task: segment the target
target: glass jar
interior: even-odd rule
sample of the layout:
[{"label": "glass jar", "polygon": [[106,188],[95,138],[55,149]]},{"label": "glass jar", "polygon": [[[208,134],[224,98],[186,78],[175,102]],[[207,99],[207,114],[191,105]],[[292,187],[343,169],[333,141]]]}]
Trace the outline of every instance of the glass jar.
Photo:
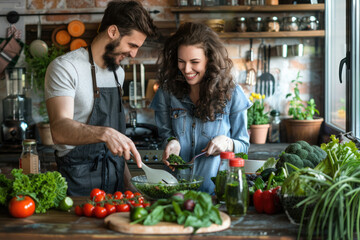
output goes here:
[{"label": "glass jar", "polygon": [[224,32],[225,20],[223,19],[208,19],[210,20],[206,20],[205,23],[208,26],[214,31],[219,33]]},{"label": "glass jar", "polygon": [[23,173],[26,174],[36,174],[40,172],[40,164],[39,157],[37,151],[36,144],[36,140],[34,139],[24,139],[22,143],[23,147],[22,148],[22,152],[19,161],[19,168],[23,169]]},{"label": "glass jar", "polygon": [[274,143],[279,143],[280,141],[280,125],[281,121],[280,116],[280,112],[276,110],[272,110],[270,113],[271,118],[270,121],[269,138],[269,142]]},{"label": "glass jar", "polygon": [[265,26],[267,32],[279,32],[280,30],[280,25],[278,17],[275,16],[267,18],[266,24],[266,28]]},{"label": "glass jar", "polygon": [[188,0],[178,0],[178,6],[188,6]]},{"label": "glass jar", "polygon": [[263,24],[264,26],[263,19],[260,17],[252,17],[251,19],[250,17],[249,23],[249,27],[250,31],[255,32],[259,32],[263,31]]},{"label": "glass jar", "polygon": [[235,17],[236,23],[236,27],[238,32],[246,32],[247,30],[247,22],[245,17],[237,17],[236,19]]},{"label": "glass jar", "polygon": [[242,216],[246,214],[249,203],[249,191],[248,187],[245,173],[244,168],[244,159],[240,158],[232,158],[229,162],[230,169],[227,178],[225,190],[225,199],[227,211],[230,216]]},{"label": "glass jar", "polygon": [[298,31],[299,29],[299,22],[297,17],[284,17],[283,20],[283,30],[286,31]]},{"label": "glass jar", "polygon": [[201,2],[203,1],[200,0],[189,0],[188,5],[193,6],[201,6]]},{"label": "glass jar", "polygon": [[319,25],[319,21],[317,20],[315,16],[306,16],[308,17],[303,17],[301,20],[301,25],[300,25],[301,30],[317,30],[319,26],[317,25]]},{"label": "glass jar", "polygon": [[230,169],[229,166],[229,159],[236,157],[234,156],[236,155],[232,152],[221,152],[220,155],[221,160],[215,180],[215,193],[217,197],[218,202],[222,204],[226,203],[225,202],[225,189],[227,177],[227,175]]}]

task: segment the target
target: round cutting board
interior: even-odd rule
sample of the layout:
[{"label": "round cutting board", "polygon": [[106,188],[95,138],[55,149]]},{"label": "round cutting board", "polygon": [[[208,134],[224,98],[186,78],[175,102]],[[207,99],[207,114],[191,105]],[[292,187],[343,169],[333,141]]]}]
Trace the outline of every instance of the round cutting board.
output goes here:
[{"label": "round cutting board", "polygon": [[[193,233],[193,227],[188,227],[184,228],[184,226],[175,223],[165,222],[159,222],[158,224],[151,226],[147,226],[140,224],[130,224],[129,212],[120,212],[118,213],[114,213],[108,216],[104,220],[105,224],[112,230],[124,233],[135,234],[189,234]],[[204,233],[221,231],[226,229],[230,227],[231,221],[229,215],[223,212],[219,212],[222,219],[222,225],[213,224],[210,226],[205,228],[201,228],[195,233]]]}]

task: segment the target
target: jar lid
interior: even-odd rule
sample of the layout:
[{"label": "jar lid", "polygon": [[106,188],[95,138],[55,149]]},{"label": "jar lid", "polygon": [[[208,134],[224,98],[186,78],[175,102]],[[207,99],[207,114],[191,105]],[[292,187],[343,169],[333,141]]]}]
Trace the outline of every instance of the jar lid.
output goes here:
[{"label": "jar lid", "polygon": [[24,139],[23,141],[23,145],[29,145],[36,144],[36,140],[34,139]]},{"label": "jar lid", "polygon": [[246,22],[246,18],[244,17],[237,17],[236,20],[238,22]]},{"label": "jar lid", "polygon": [[271,16],[273,17],[269,17],[268,16],[267,21],[278,21],[279,20],[277,16]]},{"label": "jar lid", "polygon": [[234,152],[221,152],[220,154],[220,158],[223,159],[230,159],[235,157],[235,156]]},{"label": "jar lid", "polygon": [[280,112],[276,110],[272,110],[270,113],[271,116],[279,116],[280,114]]},{"label": "jar lid", "polygon": [[244,159],[240,158],[232,158],[229,163],[230,167],[244,167],[244,163],[245,163]]},{"label": "jar lid", "polygon": [[298,20],[298,18],[296,17],[285,17],[282,19],[286,22],[297,22]]}]

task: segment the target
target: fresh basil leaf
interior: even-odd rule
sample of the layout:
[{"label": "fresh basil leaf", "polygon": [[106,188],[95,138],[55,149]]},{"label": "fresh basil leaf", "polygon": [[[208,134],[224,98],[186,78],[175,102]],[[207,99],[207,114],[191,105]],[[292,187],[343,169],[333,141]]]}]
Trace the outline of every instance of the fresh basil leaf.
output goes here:
[{"label": "fresh basil leaf", "polygon": [[148,215],[144,221],[143,225],[154,225],[161,221],[163,219],[164,211],[164,207],[162,206],[158,206]]},{"label": "fresh basil leaf", "polygon": [[194,213],[197,218],[201,218],[204,214],[204,212],[200,204],[196,204],[194,209]]},{"label": "fresh basil leaf", "polygon": [[204,224],[202,220],[196,217],[191,215],[192,216],[188,216],[184,224],[184,227],[193,226],[191,227],[197,228],[204,227]]},{"label": "fresh basil leaf", "polygon": [[212,199],[210,195],[203,192],[202,191],[199,195],[198,202],[198,204],[200,204],[204,211],[204,212],[208,212],[210,211],[212,206],[213,206],[212,201]]},{"label": "fresh basil leaf", "polygon": [[182,211],[178,202],[174,201],[172,201],[172,205],[177,216],[179,216],[183,215]]},{"label": "fresh basil leaf", "polygon": [[216,224],[221,225],[222,223],[222,221],[219,210],[215,207],[212,207],[209,215],[211,221],[215,223]]}]

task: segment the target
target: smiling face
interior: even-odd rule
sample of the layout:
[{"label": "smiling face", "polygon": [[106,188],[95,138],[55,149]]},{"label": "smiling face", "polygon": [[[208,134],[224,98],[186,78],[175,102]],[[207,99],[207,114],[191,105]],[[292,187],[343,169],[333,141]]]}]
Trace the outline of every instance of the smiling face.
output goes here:
[{"label": "smiling face", "polygon": [[122,60],[126,58],[126,57],[130,57],[134,58],[136,55],[138,50],[143,44],[146,38],[146,35],[138,31],[133,30],[130,35],[126,35],[122,37],[121,36],[107,44],[105,48],[105,52],[103,56],[103,59],[107,68],[111,71],[116,70],[119,66]]},{"label": "smiling face", "polygon": [[204,76],[206,71],[206,67],[208,59],[206,58],[204,50],[200,46],[192,45],[181,45],[178,49],[178,67],[181,72],[185,78],[186,82],[190,85],[196,85],[200,83]]}]

